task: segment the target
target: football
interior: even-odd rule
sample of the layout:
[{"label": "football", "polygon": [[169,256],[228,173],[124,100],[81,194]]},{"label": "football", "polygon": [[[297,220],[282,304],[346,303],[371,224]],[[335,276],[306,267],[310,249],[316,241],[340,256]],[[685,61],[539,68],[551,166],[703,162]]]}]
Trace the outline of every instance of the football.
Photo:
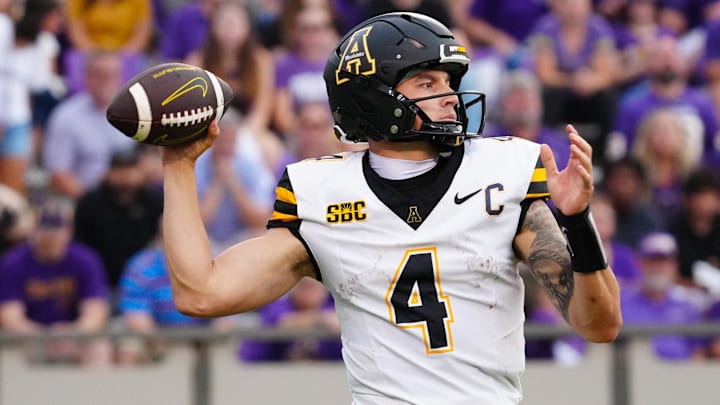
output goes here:
[{"label": "football", "polygon": [[191,142],[205,135],[211,122],[222,117],[233,96],[230,86],[211,72],[196,66],[180,63],[165,63],[148,68],[129,80],[114,96],[106,112],[107,120],[122,133],[138,142],[161,146],[181,145]]}]

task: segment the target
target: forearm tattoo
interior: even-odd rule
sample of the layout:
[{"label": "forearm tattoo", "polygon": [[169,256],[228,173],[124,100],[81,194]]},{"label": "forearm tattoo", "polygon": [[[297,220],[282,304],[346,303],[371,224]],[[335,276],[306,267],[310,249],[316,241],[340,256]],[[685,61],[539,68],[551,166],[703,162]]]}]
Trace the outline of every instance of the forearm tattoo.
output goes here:
[{"label": "forearm tattoo", "polygon": [[543,286],[554,304],[560,311],[565,320],[569,322],[569,304],[573,293],[574,283],[570,254],[568,250],[566,241],[547,205],[541,201],[536,201],[531,204],[525,216],[524,227],[535,233],[535,237],[531,245],[528,263],[532,274]]}]

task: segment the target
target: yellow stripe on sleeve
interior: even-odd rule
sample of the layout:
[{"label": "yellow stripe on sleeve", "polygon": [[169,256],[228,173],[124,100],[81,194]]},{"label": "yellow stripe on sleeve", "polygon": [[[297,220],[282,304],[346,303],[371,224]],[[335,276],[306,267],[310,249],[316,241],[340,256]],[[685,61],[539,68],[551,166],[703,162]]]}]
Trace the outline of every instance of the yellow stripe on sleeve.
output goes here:
[{"label": "yellow stripe on sleeve", "polygon": [[270,220],[273,221],[290,222],[299,220],[299,217],[295,215],[291,215],[283,213],[276,211],[274,211]]},{"label": "yellow stripe on sleeve", "polygon": [[276,187],[276,199],[283,202],[295,205],[297,205],[297,201],[295,196],[293,192],[283,187]]}]

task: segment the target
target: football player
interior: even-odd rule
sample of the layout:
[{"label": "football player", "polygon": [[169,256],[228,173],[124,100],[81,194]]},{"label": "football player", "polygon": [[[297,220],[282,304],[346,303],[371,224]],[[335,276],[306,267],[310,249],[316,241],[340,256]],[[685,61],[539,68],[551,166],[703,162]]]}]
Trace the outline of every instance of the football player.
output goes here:
[{"label": "football player", "polygon": [[[591,149],[571,125],[567,127],[571,153],[568,166],[559,172],[549,147],[516,138],[483,138],[467,129],[468,108],[484,108],[484,96],[478,92],[457,92],[469,64],[467,53],[446,27],[430,17],[411,13],[391,13],[370,18],[347,33],[328,60],[324,74],[338,138],[346,142],[368,142],[368,150],[311,159],[289,165],[277,187],[274,210],[266,235],[240,243],[212,258],[199,212],[193,173],[194,160],[218,137],[217,125],[212,125],[210,136],[188,146],[165,149],[165,240],[176,305],[182,312],[197,316],[217,316],[255,309],[283,295],[304,277],[319,278],[333,294],[341,327],[344,359],[354,404],[516,404],[521,400],[520,377],[524,368],[523,305],[524,288],[517,265],[524,260],[575,332],[594,342],[612,342],[621,326],[617,283],[605,257],[589,211],[589,201],[593,191]],[[559,212],[557,221],[545,200],[551,195]]]}]

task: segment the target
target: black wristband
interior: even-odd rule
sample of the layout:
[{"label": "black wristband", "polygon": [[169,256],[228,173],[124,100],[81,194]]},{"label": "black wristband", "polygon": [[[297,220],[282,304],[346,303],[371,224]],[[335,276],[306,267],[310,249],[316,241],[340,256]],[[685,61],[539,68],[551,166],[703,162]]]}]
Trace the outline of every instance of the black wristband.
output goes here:
[{"label": "black wristband", "polygon": [[563,214],[558,210],[557,217],[558,222],[566,236],[571,257],[573,271],[581,273],[590,273],[608,268],[608,263],[598,234],[588,206],[584,211],[578,214],[567,216]]}]

